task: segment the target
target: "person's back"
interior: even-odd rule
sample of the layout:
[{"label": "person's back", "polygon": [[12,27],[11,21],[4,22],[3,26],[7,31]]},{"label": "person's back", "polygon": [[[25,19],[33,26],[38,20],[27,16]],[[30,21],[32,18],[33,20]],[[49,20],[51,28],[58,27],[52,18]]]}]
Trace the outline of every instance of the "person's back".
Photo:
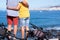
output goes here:
[{"label": "person's back", "polygon": [[21,18],[25,18],[30,16],[29,11],[29,5],[26,5],[22,2],[20,2],[19,5],[20,5],[19,16]]},{"label": "person's back", "polygon": [[[7,6],[10,7],[16,7],[19,1],[20,0],[7,0]],[[18,12],[13,10],[8,10],[7,8],[7,15],[10,16],[18,16]]]}]

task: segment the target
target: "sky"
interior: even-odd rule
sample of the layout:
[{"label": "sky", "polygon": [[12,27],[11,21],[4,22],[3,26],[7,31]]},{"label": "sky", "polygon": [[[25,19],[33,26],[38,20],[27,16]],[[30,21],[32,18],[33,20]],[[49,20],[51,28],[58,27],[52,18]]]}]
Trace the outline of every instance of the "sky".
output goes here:
[{"label": "sky", "polygon": [[[60,6],[60,0],[28,0],[30,10],[31,9],[36,8],[40,8],[53,6]],[[0,0],[0,10],[6,10],[6,0]]]}]

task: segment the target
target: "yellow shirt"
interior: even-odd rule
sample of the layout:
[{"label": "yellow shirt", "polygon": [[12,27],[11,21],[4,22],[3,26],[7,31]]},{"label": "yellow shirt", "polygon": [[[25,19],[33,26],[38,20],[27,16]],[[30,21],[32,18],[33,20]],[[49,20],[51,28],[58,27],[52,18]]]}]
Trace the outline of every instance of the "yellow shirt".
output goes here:
[{"label": "yellow shirt", "polygon": [[19,18],[25,18],[30,16],[29,9],[26,7],[21,3],[19,3],[20,7],[19,14]]}]

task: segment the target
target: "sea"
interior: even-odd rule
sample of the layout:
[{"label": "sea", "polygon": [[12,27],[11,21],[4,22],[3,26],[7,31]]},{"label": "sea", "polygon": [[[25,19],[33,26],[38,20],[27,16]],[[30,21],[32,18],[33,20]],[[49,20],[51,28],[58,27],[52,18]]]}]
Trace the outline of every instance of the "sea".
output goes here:
[{"label": "sea", "polygon": [[[49,30],[50,29],[60,30],[60,10],[30,10],[30,23],[32,23],[34,25],[38,27],[41,27]],[[7,13],[6,10],[4,10],[2,11],[2,10],[0,10],[0,25],[1,23],[4,23],[4,25],[6,25],[7,28]],[[21,34],[20,31],[17,32],[17,36],[18,38],[21,38]],[[34,40],[34,38],[28,38],[28,40]],[[54,35],[54,34],[57,34],[56,31],[52,33]],[[32,27],[32,26],[29,26],[29,27]],[[52,36],[53,39],[54,37]],[[31,25],[31,24],[30,24]],[[60,31],[59,31],[60,32]],[[55,38],[56,38],[56,37]],[[55,40],[55,39],[54,40]]]},{"label": "sea", "polygon": [[[60,10],[30,10],[30,23],[32,23],[38,27],[48,28],[53,27],[60,27]],[[6,10],[0,10],[0,24],[3,23],[6,25],[7,25],[7,14]]]}]

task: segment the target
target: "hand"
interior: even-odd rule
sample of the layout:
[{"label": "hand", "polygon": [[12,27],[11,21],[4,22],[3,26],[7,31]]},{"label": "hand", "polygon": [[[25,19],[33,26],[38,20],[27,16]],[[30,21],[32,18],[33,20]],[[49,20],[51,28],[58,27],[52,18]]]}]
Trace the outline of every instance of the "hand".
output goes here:
[{"label": "hand", "polygon": [[10,9],[7,5],[7,9],[9,9],[10,11]]}]

